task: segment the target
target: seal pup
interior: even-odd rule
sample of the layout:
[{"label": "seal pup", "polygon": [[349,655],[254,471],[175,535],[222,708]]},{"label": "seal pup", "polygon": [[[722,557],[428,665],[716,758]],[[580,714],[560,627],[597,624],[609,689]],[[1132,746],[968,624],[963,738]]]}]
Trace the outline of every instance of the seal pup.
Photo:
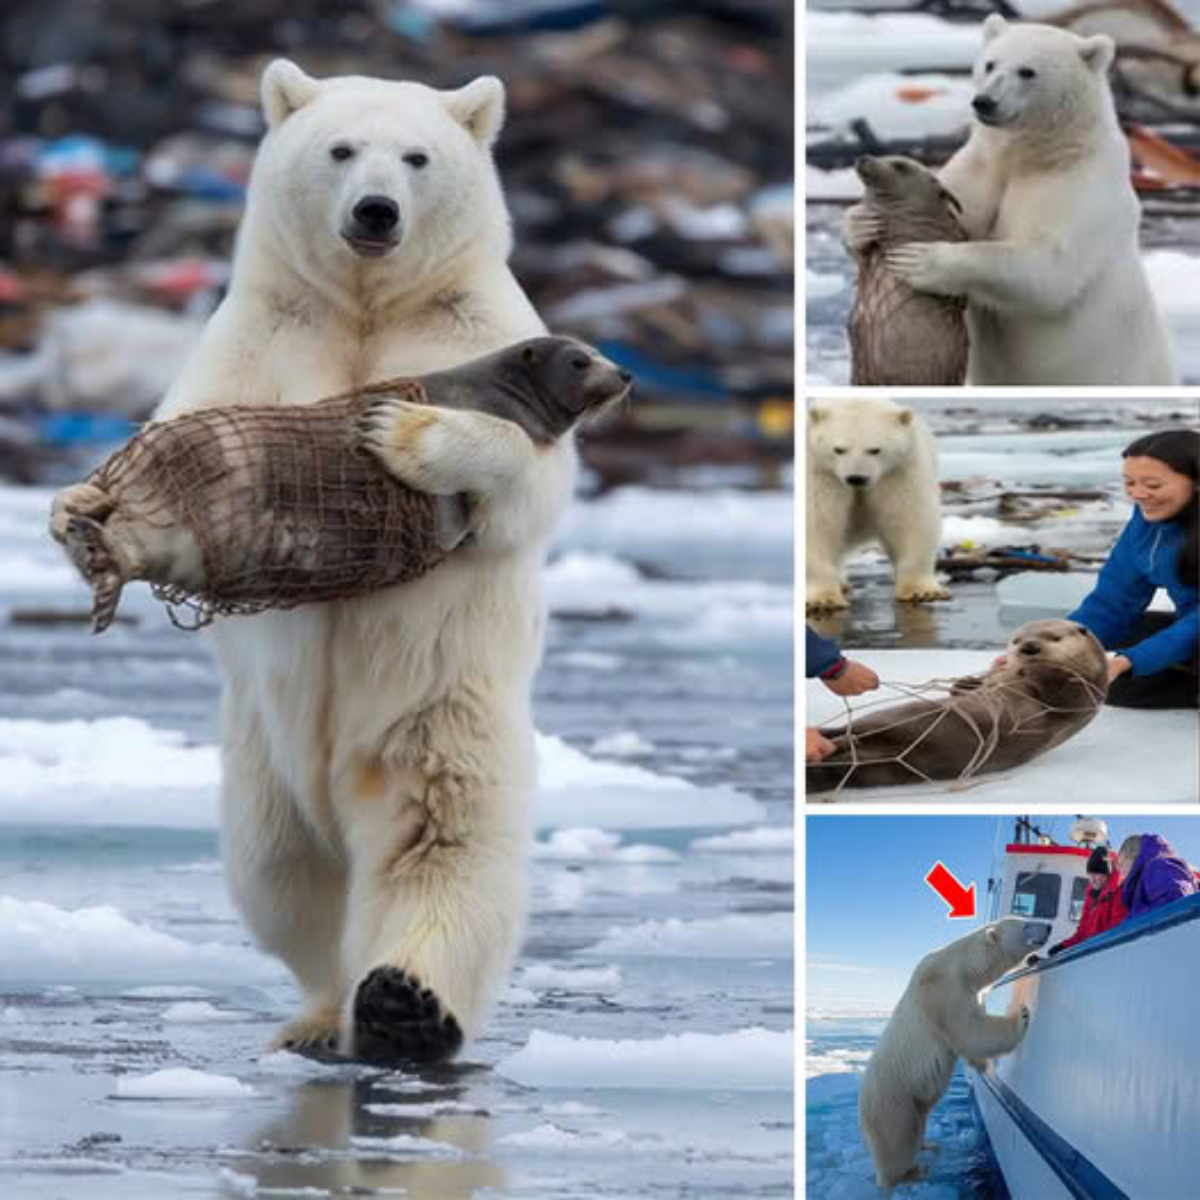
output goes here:
[{"label": "seal pup", "polygon": [[863,157],[857,161],[855,170],[864,186],[864,205],[879,224],[879,234],[860,251],[856,296],[848,323],[851,352],[851,384],[868,386],[930,386],[961,385],[966,378],[969,345],[965,298],[919,293],[900,280],[886,265],[885,254],[895,246],[917,242],[960,242],[966,240],[960,221],[962,206],[925,165],[904,156]]},{"label": "seal pup", "polygon": [[93,630],[100,633],[111,623],[125,583],[144,579],[167,604],[190,606],[202,626],[216,614],[246,613],[343,598],[416,579],[436,566],[471,534],[476,512],[471,495],[430,495],[404,485],[388,468],[388,457],[399,452],[393,426],[397,415],[416,408],[423,426],[435,426],[444,410],[464,410],[519,427],[535,446],[551,446],[580,420],[627,397],[632,378],[587,345],[571,338],[540,336],[451,369],[408,379],[393,379],[306,406],[244,405],[205,409],[147,426],[85,481],[56,495],[49,528],[93,590]]},{"label": "seal pup", "polygon": [[958,679],[950,695],[938,700],[920,699],[869,711],[848,725],[821,731],[837,745],[836,754],[806,768],[806,786],[810,796],[844,788],[886,787],[931,781],[949,781],[1012,769],[1058,746],[1090,723],[1101,709],[1107,690],[1107,660],[1101,643],[1082,624],[1064,620],[1036,620],[1018,627],[1009,639],[1003,664],[982,675]]}]

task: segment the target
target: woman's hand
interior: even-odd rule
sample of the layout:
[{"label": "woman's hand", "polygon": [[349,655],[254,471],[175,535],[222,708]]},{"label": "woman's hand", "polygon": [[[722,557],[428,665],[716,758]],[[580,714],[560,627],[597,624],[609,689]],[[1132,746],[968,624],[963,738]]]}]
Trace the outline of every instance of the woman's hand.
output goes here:
[{"label": "woman's hand", "polygon": [[1132,664],[1129,659],[1122,655],[1116,655],[1108,662],[1108,681],[1110,684],[1123,674],[1132,670]]},{"label": "woman's hand", "polygon": [[853,696],[876,689],[881,685],[878,676],[873,670],[858,662],[848,661],[846,668],[836,679],[822,681],[830,691],[840,696]]},{"label": "woman's hand", "polygon": [[806,762],[814,763],[819,762],[833,754],[836,750],[835,744],[821,734],[818,728],[806,727]]}]

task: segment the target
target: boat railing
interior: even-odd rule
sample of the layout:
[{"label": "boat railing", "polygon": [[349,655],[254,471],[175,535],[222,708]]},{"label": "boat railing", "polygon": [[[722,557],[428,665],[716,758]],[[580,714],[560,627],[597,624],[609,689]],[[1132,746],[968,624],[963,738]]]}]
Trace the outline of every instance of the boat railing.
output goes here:
[{"label": "boat railing", "polygon": [[1150,912],[1128,918],[1115,928],[1094,936],[1054,956],[1041,959],[1033,965],[1022,967],[1006,975],[993,986],[997,988],[1023,977],[1068,966],[1094,954],[1101,953],[1147,936],[1151,936],[1191,921],[1200,921],[1200,893],[1171,902]]}]

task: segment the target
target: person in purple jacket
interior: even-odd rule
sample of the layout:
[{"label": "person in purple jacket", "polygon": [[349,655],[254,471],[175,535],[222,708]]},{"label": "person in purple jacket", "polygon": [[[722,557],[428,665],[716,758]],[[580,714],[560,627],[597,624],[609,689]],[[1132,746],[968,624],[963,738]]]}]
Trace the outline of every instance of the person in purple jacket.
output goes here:
[{"label": "person in purple jacket", "polygon": [[1122,898],[1131,918],[1196,893],[1197,889],[1196,878],[1187,862],[1178,856],[1166,840],[1154,833],[1128,836],[1121,846],[1118,857],[1118,869],[1123,880]]},{"label": "person in purple jacket", "polygon": [[[1196,708],[1200,702],[1200,608],[1200,547],[1198,543],[1198,489],[1200,485],[1200,430],[1172,429],[1137,439],[1122,452],[1125,493],[1136,507],[1099,575],[1095,588],[1067,618],[1086,626],[1114,656],[1110,659],[1108,705],[1138,708]],[[1174,612],[1146,611],[1158,588],[1165,589],[1174,606]]]}]

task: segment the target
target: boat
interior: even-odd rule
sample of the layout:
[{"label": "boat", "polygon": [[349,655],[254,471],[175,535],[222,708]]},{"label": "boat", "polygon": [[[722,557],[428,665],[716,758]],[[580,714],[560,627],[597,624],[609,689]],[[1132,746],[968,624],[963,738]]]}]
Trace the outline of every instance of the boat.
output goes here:
[{"label": "boat", "polygon": [[[1032,1014],[1028,1032],[1013,1054],[989,1061],[983,1071],[964,1065],[976,1116],[1013,1200],[1197,1200],[1200,1190],[1200,900],[1199,893],[1126,921],[1053,957],[1043,957],[1006,975],[988,990],[984,1003],[990,1015],[1004,1015],[1025,1004]],[[1106,844],[1107,831],[1102,820],[1082,819],[1071,828],[1072,845],[1056,845],[1023,818],[993,868],[985,920],[1015,915],[1052,924],[1048,947],[1074,932],[1087,888],[1086,863],[1093,846]]]}]

